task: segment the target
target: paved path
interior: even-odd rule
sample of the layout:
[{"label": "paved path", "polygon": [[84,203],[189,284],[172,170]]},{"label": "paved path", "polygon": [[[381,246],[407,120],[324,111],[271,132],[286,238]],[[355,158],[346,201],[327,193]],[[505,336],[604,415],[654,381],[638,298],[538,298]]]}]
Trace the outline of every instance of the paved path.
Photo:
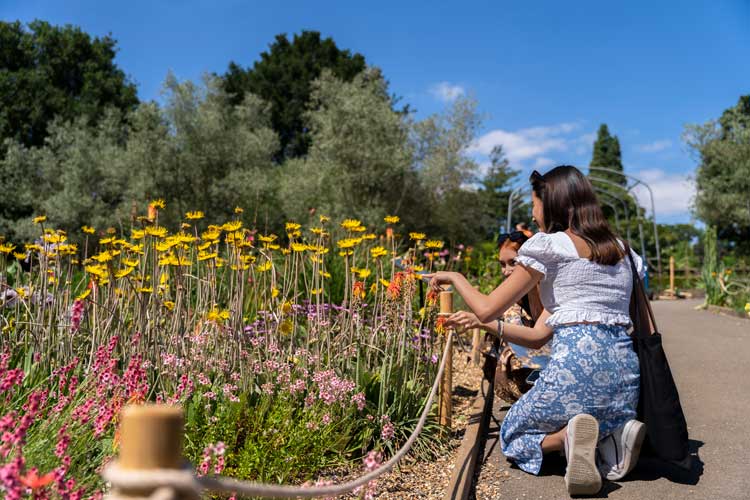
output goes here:
[{"label": "paved path", "polygon": [[[744,499],[750,499],[750,321],[694,310],[699,301],[658,301],[653,304],[659,326],[663,334],[665,349],[678,387],[689,428],[694,465],[689,472],[651,460],[642,459],[636,469],[624,480],[618,483],[606,482],[598,498],[627,499]],[[549,499],[568,498],[563,481],[564,459],[552,459],[546,462],[539,478],[529,475],[510,465],[501,454],[497,440],[497,422],[490,427],[490,437],[486,445],[484,466],[479,481],[501,482],[497,489],[502,499]],[[506,404],[496,401],[496,417],[501,420]],[[477,499],[488,498],[478,493]]]}]

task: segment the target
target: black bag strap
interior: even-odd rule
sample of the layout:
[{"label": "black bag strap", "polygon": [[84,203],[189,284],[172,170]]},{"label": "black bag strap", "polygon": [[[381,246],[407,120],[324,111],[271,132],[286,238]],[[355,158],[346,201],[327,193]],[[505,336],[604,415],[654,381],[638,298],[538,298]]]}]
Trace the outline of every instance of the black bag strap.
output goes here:
[{"label": "black bag strap", "polygon": [[630,264],[633,283],[631,295],[630,308],[631,321],[633,322],[633,335],[636,337],[645,338],[658,331],[657,328],[654,314],[647,296],[644,285],[641,279],[634,261],[629,244],[624,242],[625,251]]}]

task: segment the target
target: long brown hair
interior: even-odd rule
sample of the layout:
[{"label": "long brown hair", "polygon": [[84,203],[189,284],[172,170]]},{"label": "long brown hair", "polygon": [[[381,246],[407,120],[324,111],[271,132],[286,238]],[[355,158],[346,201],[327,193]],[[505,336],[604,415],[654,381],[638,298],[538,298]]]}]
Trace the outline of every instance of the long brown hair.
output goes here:
[{"label": "long brown hair", "polygon": [[[519,304],[532,319],[532,323],[525,326],[533,326],[542,313],[544,308],[542,304],[538,284],[527,293],[521,300]],[[522,240],[512,241],[509,237],[500,245],[499,250],[508,249],[515,252],[517,254],[524,242],[533,236],[532,232],[526,229],[519,230],[526,238]]]},{"label": "long brown hair", "polygon": [[569,230],[585,241],[591,252],[590,260],[604,265],[614,265],[622,259],[624,254],[616,236],[608,224],[589,179],[573,166],[564,165],[557,167],[542,175],[534,170],[530,179],[534,193],[542,201],[545,232],[550,233]]}]

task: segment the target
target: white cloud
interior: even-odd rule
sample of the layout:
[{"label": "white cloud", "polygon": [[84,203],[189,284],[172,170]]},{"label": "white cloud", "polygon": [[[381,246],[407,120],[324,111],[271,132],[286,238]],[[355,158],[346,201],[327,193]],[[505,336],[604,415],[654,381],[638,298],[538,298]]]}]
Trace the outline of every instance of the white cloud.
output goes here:
[{"label": "white cloud", "polygon": [[[688,175],[680,174],[670,174],[660,169],[643,169],[632,174],[650,185],[653,192],[655,207],[658,221],[664,216],[677,215],[686,215],[689,211],[691,202],[695,194],[695,183]],[[641,205],[650,211],[651,203],[647,189],[640,185],[633,190]]]},{"label": "white cloud", "polygon": [[430,93],[436,98],[444,102],[451,102],[461,96],[465,95],[465,90],[462,86],[449,83],[450,82],[440,82],[430,87]]},{"label": "white cloud", "polygon": [[635,151],[642,153],[653,153],[665,150],[672,146],[672,141],[665,139],[663,140],[658,140],[650,143],[637,145],[634,147]]},{"label": "white cloud", "polygon": [[505,154],[512,166],[524,169],[544,169],[564,161],[560,159],[555,159],[554,153],[561,153],[570,152],[580,156],[587,154],[595,137],[595,133],[580,133],[581,124],[577,122],[564,122],[557,124],[531,127],[512,131],[500,129],[491,130],[477,139],[468,149],[466,153],[477,156],[488,156],[495,146],[501,145]]},{"label": "white cloud", "polygon": [[544,169],[551,166],[555,164],[555,160],[545,157],[537,157],[534,162],[533,167],[535,169]]}]

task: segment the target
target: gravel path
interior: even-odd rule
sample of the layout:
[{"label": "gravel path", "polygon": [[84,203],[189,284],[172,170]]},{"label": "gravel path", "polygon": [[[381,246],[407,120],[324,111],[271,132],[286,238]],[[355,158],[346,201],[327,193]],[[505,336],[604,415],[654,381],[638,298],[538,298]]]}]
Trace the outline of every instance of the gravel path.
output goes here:
[{"label": "gravel path", "polygon": [[[664,344],[679,390],[689,429],[694,460],[691,471],[684,471],[653,460],[643,459],[632,473],[621,483],[606,482],[598,498],[629,499],[750,499],[750,432],[744,427],[750,408],[750,321],[696,310],[699,300],[658,301],[653,304],[659,326],[664,336]],[[562,478],[565,466],[564,459],[547,459],[539,478],[529,475],[512,466],[502,457],[497,440],[497,422],[492,422],[485,452],[485,462],[476,486],[476,499],[547,499],[568,498]],[[501,420],[507,405],[496,401],[495,418]]]}]

